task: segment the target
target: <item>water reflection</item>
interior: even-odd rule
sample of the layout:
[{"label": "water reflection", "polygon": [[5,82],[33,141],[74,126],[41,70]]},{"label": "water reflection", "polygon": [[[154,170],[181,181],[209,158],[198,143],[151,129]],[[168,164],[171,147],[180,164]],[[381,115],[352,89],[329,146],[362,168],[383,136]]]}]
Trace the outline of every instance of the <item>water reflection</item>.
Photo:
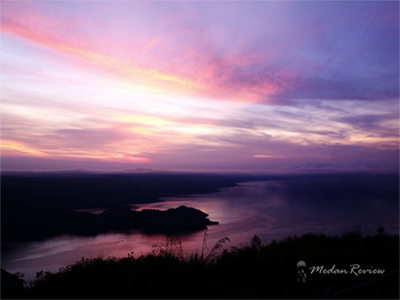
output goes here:
[{"label": "water reflection", "polygon": [[[398,183],[390,183],[373,179],[348,178],[344,180],[320,178],[293,180],[248,182],[232,188],[221,188],[219,193],[163,198],[160,202],[135,206],[135,210],[148,209],[162,209],[175,208],[181,205],[197,208],[209,214],[209,218],[221,224],[216,226],[209,226],[208,235],[208,245],[210,249],[218,239],[227,236],[232,242],[227,246],[238,245],[243,242],[248,242],[256,233],[264,243],[291,235],[313,231],[339,235],[345,231],[361,227],[363,234],[374,234],[378,226],[382,225],[387,233],[397,233],[399,229],[398,214],[399,209],[398,192]],[[55,272],[62,266],[76,262],[83,257],[111,256],[122,257],[134,251],[137,256],[150,251],[152,245],[163,243],[166,237],[160,235],[147,235],[133,231],[128,233],[115,233],[103,234],[92,237],[86,237],[63,235],[45,241],[20,244],[2,253],[2,267],[11,272],[21,272],[26,273],[25,279],[33,279],[39,270]],[[184,250],[188,252],[201,249],[204,232],[198,232],[180,237]],[[98,213],[102,211],[97,209],[92,212]]]}]

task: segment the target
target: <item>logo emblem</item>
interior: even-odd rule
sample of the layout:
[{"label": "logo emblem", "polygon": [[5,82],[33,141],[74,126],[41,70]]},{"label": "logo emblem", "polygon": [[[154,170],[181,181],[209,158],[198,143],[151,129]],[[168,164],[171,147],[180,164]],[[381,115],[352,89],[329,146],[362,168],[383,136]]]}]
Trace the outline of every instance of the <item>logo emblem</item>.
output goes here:
[{"label": "logo emblem", "polygon": [[297,263],[297,271],[298,275],[297,279],[297,283],[306,283],[306,280],[307,276],[305,270],[306,272],[306,263],[302,260]]}]

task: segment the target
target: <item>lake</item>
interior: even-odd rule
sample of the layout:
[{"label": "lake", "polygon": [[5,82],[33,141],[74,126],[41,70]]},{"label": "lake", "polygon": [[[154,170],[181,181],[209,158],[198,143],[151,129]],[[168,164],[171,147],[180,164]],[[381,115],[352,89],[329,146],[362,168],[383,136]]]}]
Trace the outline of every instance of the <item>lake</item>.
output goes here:
[{"label": "lake", "polygon": [[[217,193],[160,198],[160,202],[140,205],[134,204],[137,210],[148,208],[164,210],[182,205],[196,208],[209,214],[209,219],[221,223],[209,227],[207,231],[207,245],[209,249],[221,238],[227,237],[231,240],[225,244],[225,249],[249,242],[256,233],[264,244],[292,235],[299,235],[309,232],[313,232],[337,235],[359,228],[364,235],[375,235],[377,227],[381,225],[385,228],[385,233],[399,233],[399,217],[398,182],[386,182],[371,178],[358,177],[342,179],[329,178],[306,178],[293,180],[257,181],[242,183],[235,187],[222,188]],[[12,244],[13,247],[2,252],[2,267],[11,273],[20,272],[25,273],[24,280],[32,280],[39,270],[55,272],[61,267],[74,263],[84,257],[111,256],[122,257],[134,251],[134,256],[149,253],[153,245],[165,243],[165,235],[147,235],[133,231],[128,233],[114,233],[102,234],[92,237],[85,237],[69,235],[63,235],[42,241]],[[201,249],[204,235],[204,231],[178,237],[186,253]],[[92,209],[92,213],[99,213],[103,209]]]}]

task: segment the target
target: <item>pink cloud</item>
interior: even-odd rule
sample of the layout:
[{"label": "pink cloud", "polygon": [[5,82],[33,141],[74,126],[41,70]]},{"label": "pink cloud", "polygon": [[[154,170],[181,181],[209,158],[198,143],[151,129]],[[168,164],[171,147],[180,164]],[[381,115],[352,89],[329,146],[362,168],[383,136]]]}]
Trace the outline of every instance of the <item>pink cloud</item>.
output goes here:
[{"label": "pink cloud", "polygon": [[[19,37],[89,63],[94,66],[115,75],[130,78],[142,83],[168,90],[246,102],[263,101],[268,101],[268,97],[290,86],[290,82],[294,76],[286,71],[274,71],[274,76],[262,75],[267,71],[273,71],[264,69],[259,72],[252,70],[252,66],[260,63],[260,57],[252,53],[225,53],[221,58],[209,43],[201,28],[192,27],[176,33],[164,35],[169,31],[151,30],[147,34],[129,27],[125,29],[128,36],[113,37],[111,49],[109,38],[98,33],[105,26],[100,23],[88,23],[76,18],[67,18],[50,9],[41,11],[32,5],[18,5],[16,9],[13,4],[9,3],[3,8],[2,21],[2,33]],[[191,36],[189,42],[182,38],[180,34]],[[180,25],[185,21],[185,15],[182,20],[172,20]],[[95,32],[94,36],[87,33],[90,29]],[[99,17],[103,16],[105,12],[100,12]],[[19,14],[14,14],[17,9]],[[134,38],[128,38],[131,34]],[[88,68],[86,64],[81,66]]]},{"label": "pink cloud", "polygon": [[[2,33],[9,47],[2,72],[6,79],[2,95],[2,153],[8,157],[51,158],[137,164],[144,163],[158,168],[209,169],[282,168],[294,163],[301,165],[302,158],[309,165],[326,160],[337,166],[342,162],[350,164],[360,156],[371,158],[370,152],[390,153],[388,160],[380,154],[374,163],[394,161],[391,150],[398,150],[396,114],[393,99],[398,103],[398,66],[398,30],[398,11],[390,14],[390,9],[399,4],[353,3],[343,6],[333,3],[235,2],[228,6],[218,2],[120,2],[116,5],[105,2],[6,2],[2,3],[1,21]],[[342,100],[334,105],[320,99]],[[344,155],[342,149],[349,149],[350,154]],[[217,101],[222,99],[242,102]],[[376,106],[372,100],[380,100]]]}]

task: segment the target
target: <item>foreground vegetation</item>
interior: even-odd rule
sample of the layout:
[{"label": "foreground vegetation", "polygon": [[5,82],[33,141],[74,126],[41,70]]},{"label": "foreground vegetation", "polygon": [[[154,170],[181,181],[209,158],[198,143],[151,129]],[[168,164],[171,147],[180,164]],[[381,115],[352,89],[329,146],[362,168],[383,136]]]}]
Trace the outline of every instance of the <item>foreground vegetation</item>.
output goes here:
[{"label": "foreground vegetation", "polygon": [[[307,298],[321,298],[330,286],[330,297],[343,290],[383,275],[371,274],[325,274],[317,272],[310,273],[310,266],[322,266],[326,269],[343,269],[350,270],[350,265],[357,264],[363,269],[384,269],[386,274],[399,268],[399,235],[385,235],[381,227],[375,236],[362,236],[359,231],[353,231],[338,237],[312,233],[291,237],[264,246],[256,235],[249,244],[223,249],[227,244],[228,238],[220,239],[209,252],[206,247],[206,232],[201,251],[185,256],[178,239],[168,238],[164,245],[153,246],[151,253],[137,257],[132,253],[124,258],[102,258],[84,259],[74,264],[61,269],[58,273],[37,273],[37,279],[30,283],[30,287],[10,293],[2,288],[2,298],[12,297],[17,298],[151,298]],[[399,298],[399,273],[347,297],[348,298]],[[308,271],[306,283],[297,283],[298,275],[296,265],[300,259],[306,262]]]}]

